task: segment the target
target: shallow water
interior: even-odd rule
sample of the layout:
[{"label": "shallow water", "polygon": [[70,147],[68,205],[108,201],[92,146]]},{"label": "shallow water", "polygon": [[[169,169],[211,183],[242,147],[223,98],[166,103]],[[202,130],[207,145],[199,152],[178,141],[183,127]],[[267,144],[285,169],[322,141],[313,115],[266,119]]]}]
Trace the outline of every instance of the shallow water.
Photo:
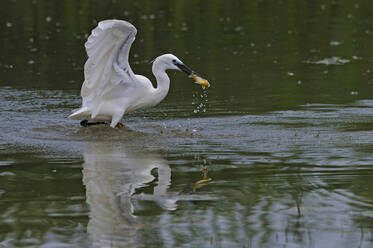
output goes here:
[{"label": "shallow water", "polygon": [[[243,1],[237,4],[212,2],[164,1],[159,5],[143,1],[127,3],[90,1],[90,4],[52,1],[5,1],[0,9],[0,45],[0,122],[0,247],[371,247],[373,238],[373,179],[373,99],[371,95],[373,78],[371,74],[373,49],[371,3],[355,1],[325,3],[321,2]],[[172,82],[170,94],[159,106],[128,115],[123,121],[130,130],[118,130],[103,126],[84,128],[66,118],[80,103],[79,95],[85,58],[83,47],[87,34],[99,20],[114,17],[131,21],[139,29],[130,60],[134,71],[150,77],[150,61],[161,53],[172,52],[210,81],[211,87],[204,91],[181,73],[169,72]]]}]

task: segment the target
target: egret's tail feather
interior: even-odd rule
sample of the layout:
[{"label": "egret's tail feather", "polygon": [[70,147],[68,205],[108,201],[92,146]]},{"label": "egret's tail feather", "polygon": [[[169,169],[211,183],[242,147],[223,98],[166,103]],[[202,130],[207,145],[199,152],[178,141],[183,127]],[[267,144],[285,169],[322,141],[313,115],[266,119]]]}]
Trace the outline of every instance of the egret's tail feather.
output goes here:
[{"label": "egret's tail feather", "polygon": [[90,115],[90,113],[88,109],[84,107],[85,108],[81,107],[83,108],[78,109],[72,113],[72,114],[68,116],[68,119],[73,119],[84,118]]}]

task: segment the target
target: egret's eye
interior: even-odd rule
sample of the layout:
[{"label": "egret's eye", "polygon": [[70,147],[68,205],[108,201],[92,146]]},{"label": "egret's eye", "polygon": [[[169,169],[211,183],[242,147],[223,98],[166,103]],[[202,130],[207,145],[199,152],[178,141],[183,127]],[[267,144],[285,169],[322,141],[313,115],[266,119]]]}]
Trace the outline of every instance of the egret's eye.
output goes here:
[{"label": "egret's eye", "polygon": [[175,64],[177,62],[176,59],[174,59],[171,61]]}]

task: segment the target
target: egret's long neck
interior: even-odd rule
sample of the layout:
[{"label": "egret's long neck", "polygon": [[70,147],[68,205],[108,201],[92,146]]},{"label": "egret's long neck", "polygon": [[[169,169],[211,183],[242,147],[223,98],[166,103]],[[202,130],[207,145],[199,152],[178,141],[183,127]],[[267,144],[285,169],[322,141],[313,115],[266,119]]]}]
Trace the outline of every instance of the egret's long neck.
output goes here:
[{"label": "egret's long neck", "polygon": [[159,102],[163,100],[166,96],[169,90],[170,84],[170,80],[166,72],[166,68],[165,64],[161,61],[157,59],[153,62],[152,69],[152,71],[155,77],[157,82],[157,86],[154,90],[154,96],[155,100]]}]

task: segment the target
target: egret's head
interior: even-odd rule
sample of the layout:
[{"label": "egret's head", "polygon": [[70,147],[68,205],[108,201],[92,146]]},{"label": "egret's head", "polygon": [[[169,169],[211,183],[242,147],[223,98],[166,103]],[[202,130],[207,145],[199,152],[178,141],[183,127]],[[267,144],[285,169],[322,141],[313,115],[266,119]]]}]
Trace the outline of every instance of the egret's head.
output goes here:
[{"label": "egret's head", "polygon": [[[163,69],[164,70],[173,69],[185,72],[185,73],[196,81],[196,83],[201,85],[207,87],[209,86],[208,81],[201,78],[200,77],[200,75],[187,66],[179,59],[174,55],[172,54],[165,54],[156,58],[153,64],[153,70],[155,65],[160,65]],[[196,75],[201,80],[196,80]]]},{"label": "egret's head", "polygon": [[165,70],[173,69],[174,70],[180,70],[179,66],[176,65],[184,64],[174,55],[172,54],[165,54],[160,56],[155,59],[153,64],[155,65],[159,65],[161,67]]}]

